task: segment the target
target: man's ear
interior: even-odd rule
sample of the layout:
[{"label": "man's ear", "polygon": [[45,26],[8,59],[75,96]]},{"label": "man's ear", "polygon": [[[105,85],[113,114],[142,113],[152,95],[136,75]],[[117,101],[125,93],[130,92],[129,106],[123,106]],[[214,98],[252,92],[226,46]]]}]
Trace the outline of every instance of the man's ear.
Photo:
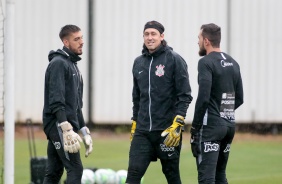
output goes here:
[{"label": "man's ear", "polygon": [[63,39],[63,42],[64,46],[68,48],[69,44],[69,41],[67,39]]},{"label": "man's ear", "polygon": [[161,36],[161,41],[164,40],[164,34],[163,33],[159,36]]},{"label": "man's ear", "polygon": [[210,42],[207,38],[204,38],[203,42],[204,40],[204,45],[207,46],[211,43]]}]

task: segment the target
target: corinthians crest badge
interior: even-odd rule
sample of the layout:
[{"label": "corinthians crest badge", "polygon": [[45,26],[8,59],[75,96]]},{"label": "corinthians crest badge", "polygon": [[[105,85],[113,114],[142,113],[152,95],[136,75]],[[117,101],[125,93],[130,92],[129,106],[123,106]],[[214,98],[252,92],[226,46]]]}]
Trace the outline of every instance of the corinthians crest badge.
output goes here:
[{"label": "corinthians crest badge", "polygon": [[155,72],[156,75],[160,77],[164,75],[165,71],[164,70],[165,66],[160,64],[161,65],[156,66],[157,70]]},{"label": "corinthians crest badge", "polygon": [[60,142],[53,142],[54,145],[57,150],[61,148],[61,146]]}]

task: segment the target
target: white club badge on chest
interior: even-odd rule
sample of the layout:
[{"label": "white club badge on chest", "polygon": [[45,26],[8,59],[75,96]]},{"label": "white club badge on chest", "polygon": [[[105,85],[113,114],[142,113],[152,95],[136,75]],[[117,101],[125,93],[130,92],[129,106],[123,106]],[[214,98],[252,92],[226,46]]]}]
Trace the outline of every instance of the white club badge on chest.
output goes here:
[{"label": "white club badge on chest", "polygon": [[157,70],[156,69],[155,74],[159,77],[163,76],[165,72],[164,70],[165,66],[160,64],[161,65],[156,66]]}]

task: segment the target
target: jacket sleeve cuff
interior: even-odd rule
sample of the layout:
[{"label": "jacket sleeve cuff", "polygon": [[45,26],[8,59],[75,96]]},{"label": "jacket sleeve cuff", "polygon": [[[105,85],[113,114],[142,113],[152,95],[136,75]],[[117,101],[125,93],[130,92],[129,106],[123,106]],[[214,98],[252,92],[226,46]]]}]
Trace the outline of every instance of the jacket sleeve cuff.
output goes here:
[{"label": "jacket sleeve cuff", "polygon": [[82,111],[80,108],[77,112],[77,115],[80,127],[82,127],[86,126]]},{"label": "jacket sleeve cuff", "polygon": [[202,124],[200,123],[192,122],[192,126],[194,130],[195,129],[197,131],[198,131],[202,128]]},{"label": "jacket sleeve cuff", "polygon": [[65,121],[67,121],[66,115],[64,110],[58,110],[55,114],[57,119],[59,123],[61,123]]}]

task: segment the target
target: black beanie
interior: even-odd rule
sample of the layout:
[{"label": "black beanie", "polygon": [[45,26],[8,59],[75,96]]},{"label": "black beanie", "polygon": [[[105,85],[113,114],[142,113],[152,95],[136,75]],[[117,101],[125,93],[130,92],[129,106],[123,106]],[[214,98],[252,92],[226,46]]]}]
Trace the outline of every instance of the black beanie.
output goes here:
[{"label": "black beanie", "polygon": [[156,21],[150,21],[145,24],[143,32],[147,29],[149,28],[153,28],[158,30],[160,33],[161,35],[163,33],[165,29],[163,25],[160,23]]}]

